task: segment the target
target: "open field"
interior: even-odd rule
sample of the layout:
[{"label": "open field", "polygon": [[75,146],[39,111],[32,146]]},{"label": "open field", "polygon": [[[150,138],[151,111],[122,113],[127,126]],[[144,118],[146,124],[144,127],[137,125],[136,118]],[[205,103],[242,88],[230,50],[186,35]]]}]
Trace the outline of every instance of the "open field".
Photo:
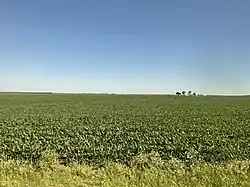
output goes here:
[{"label": "open field", "polygon": [[[0,155],[6,161],[11,160],[25,160],[30,164],[38,163],[41,159],[41,155],[46,151],[56,153],[59,157],[59,161],[69,163],[76,162],[96,167],[103,166],[108,163],[115,163],[124,164],[133,168],[133,163],[135,166],[146,167],[150,163],[156,166],[161,162],[167,162],[171,160],[176,160],[190,169],[191,165],[195,163],[212,164],[217,164],[220,172],[224,171],[221,165],[235,161],[248,162],[250,155],[250,97],[218,97],[214,96],[200,97],[129,95],[101,95],[33,94],[0,94]],[[244,176],[249,177],[249,164]],[[154,159],[148,158],[149,154],[155,154]],[[25,165],[19,167],[29,167]]]}]

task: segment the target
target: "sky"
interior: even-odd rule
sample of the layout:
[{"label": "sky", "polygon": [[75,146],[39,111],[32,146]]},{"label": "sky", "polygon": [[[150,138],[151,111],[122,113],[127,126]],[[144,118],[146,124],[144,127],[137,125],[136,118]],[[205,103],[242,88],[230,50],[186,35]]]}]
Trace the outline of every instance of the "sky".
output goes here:
[{"label": "sky", "polygon": [[213,94],[250,94],[250,26],[250,0],[176,0],[172,1],[162,0],[24,0],[0,0],[0,91],[41,91],[64,92],[111,93],[155,93],[166,94],[184,90],[190,90],[198,93]]}]

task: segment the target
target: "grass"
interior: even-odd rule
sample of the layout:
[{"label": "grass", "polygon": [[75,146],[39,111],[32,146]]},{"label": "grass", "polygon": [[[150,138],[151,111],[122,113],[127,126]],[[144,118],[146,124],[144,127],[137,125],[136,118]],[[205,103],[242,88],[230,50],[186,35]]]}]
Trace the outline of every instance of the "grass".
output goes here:
[{"label": "grass", "polygon": [[116,163],[107,163],[103,168],[95,168],[87,165],[72,164],[68,166],[59,165],[55,155],[49,154],[40,161],[39,165],[34,166],[34,165],[27,163],[22,163],[10,160],[4,160],[0,161],[0,187],[37,187],[50,187],[54,186],[67,187],[78,187],[91,186],[114,187],[162,187],[174,186],[183,187],[191,186],[200,187],[210,187],[214,186],[223,187],[223,186],[232,187],[250,186],[250,162],[246,161],[215,164],[203,163],[199,163],[194,165],[188,169],[183,166],[180,162],[176,162],[175,160],[169,161],[159,166],[152,166],[144,168],[135,167],[127,167],[124,165]]}]

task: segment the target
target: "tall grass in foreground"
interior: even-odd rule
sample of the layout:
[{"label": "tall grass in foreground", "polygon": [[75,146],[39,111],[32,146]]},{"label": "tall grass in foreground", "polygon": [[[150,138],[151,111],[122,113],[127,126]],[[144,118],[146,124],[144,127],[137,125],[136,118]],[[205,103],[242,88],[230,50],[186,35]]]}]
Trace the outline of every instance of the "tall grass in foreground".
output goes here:
[{"label": "tall grass in foreground", "polygon": [[[198,186],[202,187],[211,186],[226,186],[231,187],[250,186],[250,161],[233,162],[224,164],[198,163],[187,168],[180,162],[174,159],[165,163],[161,163],[153,161],[146,160],[144,163],[140,160],[135,160],[134,166],[130,167],[115,163],[108,163],[103,167],[96,168],[86,165],[72,164],[68,166],[60,165],[54,154],[45,154],[40,163],[36,165],[32,165],[29,163],[22,163],[17,161],[5,160],[0,160],[0,187],[10,187],[14,186],[18,187],[31,186],[33,187],[38,186],[46,187],[50,186],[71,187],[75,186],[79,187],[90,186],[98,186],[107,187],[111,186],[118,187],[129,186],[133,187],[144,186],[181,186]],[[144,165],[146,161],[149,165]]]}]

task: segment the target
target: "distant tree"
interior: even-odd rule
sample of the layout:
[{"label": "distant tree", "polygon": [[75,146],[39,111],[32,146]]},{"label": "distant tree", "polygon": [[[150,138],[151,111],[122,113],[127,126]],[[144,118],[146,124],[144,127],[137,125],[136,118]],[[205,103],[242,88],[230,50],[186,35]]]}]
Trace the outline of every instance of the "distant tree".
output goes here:
[{"label": "distant tree", "polygon": [[182,91],[182,95],[186,95],[186,91]]},{"label": "distant tree", "polygon": [[188,91],[188,95],[191,95],[192,93],[192,91]]},{"label": "distant tree", "polygon": [[178,96],[182,94],[180,92],[176,92],[176,96],[177,94]]},{"label": "distant tree", "polygon": [[196,96],[196,93],[193,93],[193,96]]}]

